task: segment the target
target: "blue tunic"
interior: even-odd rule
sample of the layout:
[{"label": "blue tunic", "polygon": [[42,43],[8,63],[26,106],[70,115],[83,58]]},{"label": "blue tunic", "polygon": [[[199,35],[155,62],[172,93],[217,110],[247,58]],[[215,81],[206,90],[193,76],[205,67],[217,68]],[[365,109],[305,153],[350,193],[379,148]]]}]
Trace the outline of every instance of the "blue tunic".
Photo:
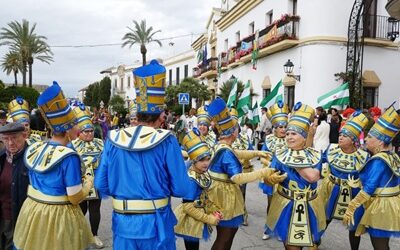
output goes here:
[{"label": "blue tunic", "polygon": [[[331,175],[341,179],[348,180],[349,178],[353,178],[355,180],[359,179],[359,168],[356,168],[355,164],[361,164],[361,165],[365,164],[366,160],[369,158],[367,154],[363,162],[361,162],[362,158],[359,158],[360,162],[352,162],[353,170],[342,171],[334,166],[328,165]],[[340,188],[339,184],[334,184],[334,186],[325,207],[326,211],[326,217],[327,221],[332,220],[334,215],[336,203],[339,196]],[[362,207],[357,208],[354,214],[354,225],[349,226],[349,231],[355,231],[361,219],[364,212],[363,205]],[[323,162],[329,164],[328,153],[332,145],[323,153]],[[353,198],[360,192],[361,188],[351,188],[351,197]],[[350,161],[355,160],[350,157],[345,158]],[[346,156],[346,154],[342,152],[342,154]]]},{"label": "blue tunic", "polygon": [[[373,158],[368,161],[364,167],[360,172],[360,176],[361,182],[363,186],[363,191],[372,196],[377,188],[386,188],[395,187],[400,184],[400,178],[394,174],[390,168],[384,160],[380,158]],[[400,232],[383,230],[371,227],[367,227],[366,229],[369,234],[374,237],[379,237],[386,238],[395,236],[396,237],[400,237]],[[388,214],[388,218],[390,218],[390,214]],[[368,216],[373,216],[372,214]]]},{"label": "blue tunic", "polygon": [[[176,138],[172,136],[169,136],[156,146],[149,150],[137,151],[131,151],[118,147],[108,140],[106,142],[100,164],[95,177],[95,186],[102,197],[111,196],[117,199],[130,200],[149,200],[160,199],[172,196],[179,197],[184,197],[187,193],[187,188],[190,184],[189,178],[187,174],[187,169],[183,161],[180,148]],[[157,213],[149,214],[136,214],[132,215],[113,212],[113,219],[112,228],[114,236],[114,249],[127,249],[131,246],[139,244],[140,240],[147,240],[151,239],[152,245],[146,244],[149,248],[153,247],[159,249],[164,249],[160,247],[157,248],[157,244],[166,243],[162,246],[166,249],[175,249],[175,237],[173,228],[177,221],[173,213],[170,205],[161,209],[157,209]]]},{"label": "blue tunic", "polygon": [[[278,160],[274,154],[274,156],[271,165],[281,172],[281,174],[287,173],[287,177],[280,185],[287,189],[293,189],[289,186],[296,185],[300,189],[304,189],[308,187],[312,190],[315,190],[317,187],[317,183],[310,183],[306,180],[293,168],[287,166]],[[294,200],[289,200],[289,202],[283,209],[274,229],[270,229],[267,225],[265,233],[267,234],[276,236],[280,239],[286,242],[288,236],[291,220],[292,215],[292,211],[294,204]],[[309,225],[312,237],[314,243],[320,242],[323,231],[319,231],[318,220],[310,204],[308,206]],[[321,171],[322,165],[322,161],[320,161],[314,168]]]},{"label": "blue tunic", "polygon": [[[30,170],[29,173],[30,180],[32,187],[40,191],[45,194],[49,195],[58,196],[67,195],[66,188],[75,186],[81,184],[81,168],[79,156],[77,154],[65,157],[61,162],[54,166],[49,170],[43,173],[38,172]],[[49,144],[52,145],[62,145],[56,142],[50,141]]]}]

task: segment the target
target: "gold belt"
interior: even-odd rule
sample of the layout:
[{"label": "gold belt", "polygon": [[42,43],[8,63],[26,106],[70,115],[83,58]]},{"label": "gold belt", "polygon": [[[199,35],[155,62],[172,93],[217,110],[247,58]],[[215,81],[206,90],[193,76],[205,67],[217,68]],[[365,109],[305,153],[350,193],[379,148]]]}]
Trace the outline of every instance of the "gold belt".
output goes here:
[{"label": "gold belt", "polygon": [[400,185],[393,187],[377,188],[372,196],[377,197],[389,197],[396,196],[400,194]]},{"label": "gold belt", "polygon": [[45,194],[40,191],[35,189],[30,185],[29,184],[28,189],[27,196],[36,201],[42,203],[54,205],[62,205],[71,204],[69,200],[68,199],[67,195],[57,196],[49,195]]},{"label": "gold belt", "polygon": [[346,185],[348,184],[348,180],[346,179],[342,179],[332,175],[331,173],[329,176],[329,180],[333,183],[339,185],[345,184]]},{"label": "gold belt", "polygon": [[212,179],[219,181],[230,183],[234,183],[232,181],[227,174],[222,173],[218,173],[211,171],[209,171],[209,173]]},{"label": "gold belt", "polygon": [[138,214],[155,213],[155,210],[161,208],[166,207],[169,203],[169,198],[165,198],[153,200],[121,200],[113,198],[112,199],[113,208],[117,213],[128,214]]},{"label": "gold belt", "polygon": [[279,184],[277,190],[279,194],[288,199],[295,200],[304,200],[304,199],[309,201],[315,199],[317,196],[317,190],[309,190],[305,191],[299,190],[291,190],[284,187],[280,185]]}]

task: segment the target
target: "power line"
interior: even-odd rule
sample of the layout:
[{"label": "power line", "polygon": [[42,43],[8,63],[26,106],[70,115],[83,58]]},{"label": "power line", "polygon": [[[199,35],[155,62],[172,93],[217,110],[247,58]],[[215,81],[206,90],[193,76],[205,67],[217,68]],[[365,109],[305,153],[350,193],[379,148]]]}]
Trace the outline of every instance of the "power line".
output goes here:
[{"label": "power line", "polygon": [[[90,44],[72,45],[50,45],[50,47],[55,48],[90,48],[99,47],[118,46],[122,46],[122,43],[104,43],[102,44]],[[191,33],[189,34],[182,35],[171,37],[167,37],[158,39],[156,39],[161,41],[174,39],[181,38],[185,37],[198,35],[202,35],[204,33]]]}]

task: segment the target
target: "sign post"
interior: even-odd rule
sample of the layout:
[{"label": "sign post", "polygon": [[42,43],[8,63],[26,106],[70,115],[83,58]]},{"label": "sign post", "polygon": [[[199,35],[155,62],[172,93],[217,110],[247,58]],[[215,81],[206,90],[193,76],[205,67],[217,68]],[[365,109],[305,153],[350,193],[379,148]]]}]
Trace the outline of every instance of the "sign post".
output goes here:
[{"label": "sign post", "polygon": [[178,96],[178,102],[181,106],[182,104],[182,109],[183,111],[182,113],[184,116],[185,112],[185,105],[188,105],[189,104],[189,100],[190,98],[189,93],[179,93]]}]

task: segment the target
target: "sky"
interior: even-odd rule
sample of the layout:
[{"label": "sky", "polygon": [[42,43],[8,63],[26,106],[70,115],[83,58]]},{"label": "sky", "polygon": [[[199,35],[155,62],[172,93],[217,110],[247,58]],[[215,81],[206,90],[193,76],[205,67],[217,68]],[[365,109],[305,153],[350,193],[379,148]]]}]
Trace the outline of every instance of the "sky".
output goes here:
[{"label": "sky", "polygon": [[[127,26],[133,27],[132,19],[139,21],[145,19],[148,26],[153,26],[154,30],[162,30],[153,37],[162,40],[163,46],[153,43],[148,46],[147,60],[154,58],[167,58],[190,49],[190,43],[198,38],[198,34],[205,32],[206,23],[210,15],[212,7],[220,7],[220,0],[199,0],[195,1],[179,0],[66,0],[62,1],[48,0],[1,0],[0,17],[0,27],[5,27],[12,21],[28,20],[31,24],[36,23],[36,33],[46,37],[49,46],[65,46],[111,44],[122,43],[122,38],[128,31]],[[73,47],[51,47],[54,61],[50,65],[37,61],[33,65],[33,83],[50,85],[55,80],[59,83],[67,96],[72,97],[77,96],[78,90],[102,78],[100,72],[104,69],[122,64],[129,65],[142,61],[139,46],[135,45],[131,48],[118,46],[90,47],[77,48]],[[14,83],[13,73],[8,76],[0,68],[0,79],[6,83]],[[0,59],[2,59],[7,51],[8,47],[2,46],[0,50]],[[22,83],[22,76],[18,74],[18,82]],[[182,38],[169,38],[183,35],[189,35]]]}]

